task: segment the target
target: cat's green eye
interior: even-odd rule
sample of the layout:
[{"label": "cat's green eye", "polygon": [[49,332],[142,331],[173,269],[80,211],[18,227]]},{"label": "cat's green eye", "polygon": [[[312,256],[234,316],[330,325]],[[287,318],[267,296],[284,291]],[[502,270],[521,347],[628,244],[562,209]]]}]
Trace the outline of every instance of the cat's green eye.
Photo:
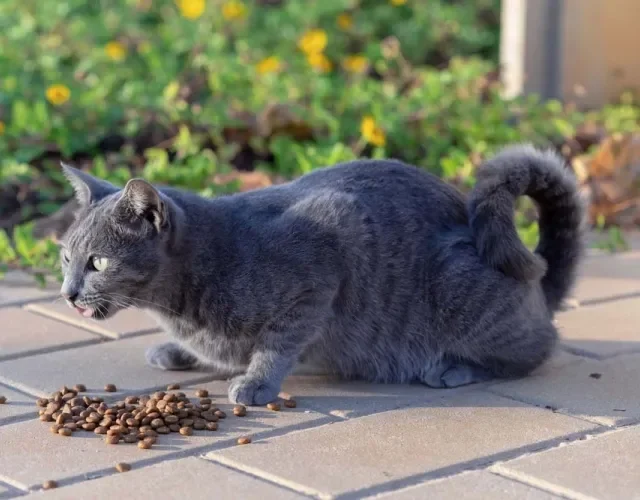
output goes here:
[{"label": "cat's green eye", "polygon": [[104,271],[108,266],[108,259],[104,257],[92,257],[91,259],[91,263],[93,267],[96,271]]}]

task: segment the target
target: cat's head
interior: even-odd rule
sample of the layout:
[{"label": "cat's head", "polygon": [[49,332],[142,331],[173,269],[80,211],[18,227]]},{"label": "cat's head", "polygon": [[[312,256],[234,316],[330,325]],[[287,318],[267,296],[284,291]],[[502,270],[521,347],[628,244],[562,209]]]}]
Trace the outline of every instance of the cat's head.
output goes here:
[{"label": "cat's head", "polygon": [[74,188],[79,207],[76,219],[61,240],[61,256],[64,278],[61,293],[70,307],[75,308],[82,316],[97,319],[105,319],[121,309],[131,306],[144,306],[145,298],[166,266],[167,258],[167,246],[172,230],[172,203],[149,183],[141,179],[132,179],[122,189],[64,164],[64,173]]}]

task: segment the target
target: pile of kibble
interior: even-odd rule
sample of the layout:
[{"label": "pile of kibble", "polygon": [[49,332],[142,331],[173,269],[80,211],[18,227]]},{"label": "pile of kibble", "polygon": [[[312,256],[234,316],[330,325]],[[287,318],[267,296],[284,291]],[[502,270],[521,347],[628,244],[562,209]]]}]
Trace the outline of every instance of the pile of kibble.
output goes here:
[{"label": "pile of kibble", "polygon": [[[39,410],[40,421],[54,422],[50,429],[52,433],[67,437],[78,431],[86,431],[105,436],[104,441],[111,446],[120,443],[136,444],[141,449],[150,449],[155,443],[160,434],[179,433],[184,436],[191,436],[194,430],[217,431],[219,419],[227,418],[225,412],[216,407],[205,388],[196,390],[194,395],[199,399],[197,404],[193,402],[182,392],[170,392],[180,390],[179,384],[169,385],[166,391],[158,391],[151,395],[127,396],[124,400],[109,404],[102,398],[83,395],[87,390],[83,384],[77,384],[71,388],[64,386],[48,398],[38,399],[36,403]],[[234,416],[243,417],[247,415],[247,407],[237,404],[233,409]],[[130,471],[131,465],[119,462],[115,467],[118,472]],[[56,481],[50,480],[43,483],[42,489],[52,489],[58,486]],[[273,411],[281,410],[280,402],[268,403],[267,408]],[[296,408],[296,401],[292,399],[284,399],[284,407]],[[238,438],[237,443],[242,445],[251,443],[251,438],[246,436]],[[104,388],[104,392],[117,392],[115,384],[107,384]],[[0,394],[0,404],[6,404],[8,399]]]},{"label": "pile of kibble", "polygon": [[[70,436],[77,431],[85,431],[103,435],[106,443],[111,445],[122,443],[136,444],[140,449],[149,449],[155,444],[159,435],[174,432],[186,436],[192,435],[194,430],[217,431],[219,420],[226,418],[226,414],[214,405],[206,390],[200,388],[194,393],[199,399],[197,403],[193,402],[182,392],[168,392],[180,390],[180,386],[176,384],[167,387],[167,392],[160,391],[150,395],[128,396],[124,400],[109,404],[102,398],[80,394],[86,391],[85,385],[79,384],[70,388],[65,386],[47,398],[38,399],[40,420],[53,423],[50,432],[64,436]],[[246,406],[238,405],[233,408],[233,415],[243,417],[247,415]],[[280,403],[271,403],[266,407],[275,411],[280,410]],[[238,439],[238,444],[250,444],[250,438],[245,436]],[[113,383],[104,387],[105,392],[113,392],[117,390]],[[285,407],[296,407],[295,400],[285,400]]]}]

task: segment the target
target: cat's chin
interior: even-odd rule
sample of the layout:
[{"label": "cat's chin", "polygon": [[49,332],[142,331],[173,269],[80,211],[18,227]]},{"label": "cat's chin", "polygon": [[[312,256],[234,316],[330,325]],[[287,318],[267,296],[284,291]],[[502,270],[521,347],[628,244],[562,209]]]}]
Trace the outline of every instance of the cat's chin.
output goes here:
[{"label": "cat's chin", "polygon": [[101,304],[95,305],[97,306],[89,307],[73,306],[80,315],[85,318],[97,320],[105,320],[109,318],[115,314],[118,309],[109,305]]}]

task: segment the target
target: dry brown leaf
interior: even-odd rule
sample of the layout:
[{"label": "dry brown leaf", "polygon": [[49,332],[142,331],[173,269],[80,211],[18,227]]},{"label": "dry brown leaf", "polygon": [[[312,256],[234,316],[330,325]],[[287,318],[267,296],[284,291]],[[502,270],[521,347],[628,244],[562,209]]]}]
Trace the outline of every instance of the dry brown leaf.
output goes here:
[{"label": "dry brown leaf", "polygon": [[313,139],[313,131],[310,126],[296,116],[291,107],[285,104],[273,103],[266,107],[257,117],[257,130],[261,137],[270,137],[278,135],[287,135],[298,141]]},{"label": "dry brown leaf", "polygon": [[572,165],[580,181],[587,190],[591,198],[590,213],[591,220],[594,224],[599,218],[604,217],[606,223],[624,226],[640,224],[640,134],[618,134],[605,139],[593,155],[584,155],[574,158]]},{"label": "dry brown leaf", "polygon": [[239,181],[239,191],[244,192],[271,186],[273,183],[271,178],[266,173],[258,171],[248,172],[235,171],[225,174],[219,174],[214,177],[214,182],[219,185],[223,185],[235,181]]}]

